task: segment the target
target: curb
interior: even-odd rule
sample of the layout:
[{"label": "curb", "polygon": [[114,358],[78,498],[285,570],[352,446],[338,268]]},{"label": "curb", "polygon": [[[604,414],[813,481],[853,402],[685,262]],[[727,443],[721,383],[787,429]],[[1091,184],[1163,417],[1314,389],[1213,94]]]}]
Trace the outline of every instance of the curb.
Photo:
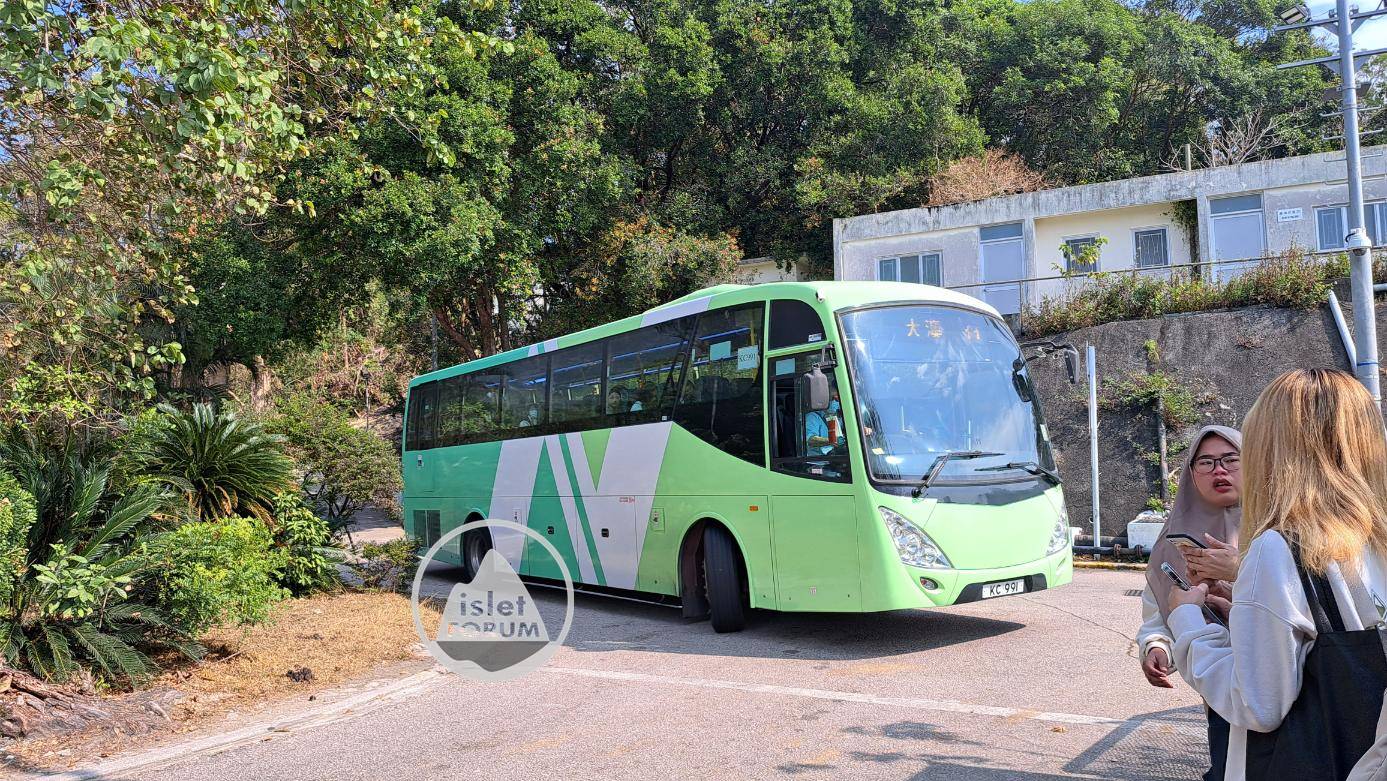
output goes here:
[{"label": "curb", "polygon": [[204,754],[225,750],[240,745],[257,743],[301,730],[339,721],[411,695],[450,675],[439,666],[365,690],[341,700],[265,722],[255,724],[229,732],[150,749],[98,764],[59,773],[31,773],[20,778],[50,781],[91,781],[114,778],[119,774],[169,765]]},{"label": "curb", "polygon": [[1073,563],[1073,568],[1078,569],[1110,570],[1117,571],[1137,571],[1144,572],[1147,568],[1146,563],[1125,562],[1088,561],[1076,560]]}]

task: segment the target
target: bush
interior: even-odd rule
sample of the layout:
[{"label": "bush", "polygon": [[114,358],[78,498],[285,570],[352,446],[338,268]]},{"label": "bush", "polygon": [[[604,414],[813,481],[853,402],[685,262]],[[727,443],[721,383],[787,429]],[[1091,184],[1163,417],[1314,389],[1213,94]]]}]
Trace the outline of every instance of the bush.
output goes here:
[{"label": "bush", "polygon": [[67,454],[56,460],[51,452],[32,450],[24,471],[38,492],[33,500],[8,476],[0,479],[0,521],[7,578],[0,601],[0,654],[7,662],[48,679],[64,679],[85,667],[105,681],[143,681],[155,670],[144,650],[170,647],[195,657],[201,650],[155,606],[143,602],[137,584],[157,578],[161,573],[148,571],[148,560],[133,552],[137,536],[151,525],[151,516],[168,501],[154,486],[140,485],[116,497],[107,490],[107,469]]},{"label": "bush", "polygon": [[304,394],[294,394],[279,402],[269,428],[285,438],[291,454],[298,462],[303,473],[302,489],[316,510],[326,518],[334,534],[347,529],[355,513],[372,502],[386,502],[402,486],[398,451],[375,433],[354,427],[347,412],[335,404],[320,401]]},{"label": "bush", "polygon": [[7,473],[0,471],[0,605],[8,604],[24,572],[28,553],[27,540],[29,532],[36,519],[36,506],[32,496],[20,487],[19,483]]},{"label": "bush", "polygon": [[335,570],[323,549],[330,544],[331,534],[328,524],[304,505],[296,494],[282,494],[275,499],[273,536],[275,547],[284,554],[284,565],[277,582],[297,597],[329,588],[336,583]]},{"label": "bush", "polygon": [[259,424],[239,418],[229,411],[216,412],[208,404],[196,404],[189,413],[165,405],[160,408],[167,425],[150,425],[139,459],[148,473],[183,495],[192,518],[203,521],[239,515],[269,520],[274,496],[292,484],[292,464],[285,454],[280,440],[262,429]]},{"label": "bush", "polygon": [[225,624],[251,624],[264,622],[273,604],[288,596],[288,592],[278,584],[285,568],[287,555],[275,547],[271,530],[259,519],[232,517],[212,521],[188,523],[171,532],[161,535],[149,544],[147,554],[151,565],[162,574],[156,587],[155,603],[162,607],[173,623],[191,636],[197,636],[214,626]]},{"label": "bush", "polygon": [[1333,280],[1348,273],[1347,259],[1340,257],[1323,260],[1293,249],[1261,262],[1254,268],[1224,283],[1217,283],[1198,278],[1167,278],[1125,273],[1100,273],[1091,275],[1084,286],[1068,296],[1044,299],[1038,307],[1027,310],[1022,321],[1027,337],[1038,337],[1117,321],[1154,318],[1169,314],[1259,305],[1293,308],[1313,308],[1323,303]]},{"label": "bush", "polygon": [[380,544],[366,543],[355,550],[359,558],[347,562],[348,567],[361,581],[362,587],[370,590],[403,591],[411,588],[419,563],[419,545],[415,540],[407,537]]}]

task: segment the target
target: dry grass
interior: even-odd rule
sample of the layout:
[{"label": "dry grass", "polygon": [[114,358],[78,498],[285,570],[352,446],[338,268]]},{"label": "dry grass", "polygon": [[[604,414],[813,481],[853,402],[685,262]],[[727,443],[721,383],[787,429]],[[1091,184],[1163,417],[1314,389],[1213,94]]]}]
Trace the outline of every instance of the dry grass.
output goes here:
[{"label": "dry grass", "polygon": [[[270,623],[248,628],[219,628],[202,638],[210,653],[202,662],[168,674],[167,684],[187,692],[216,694],[218,700],[261,700],[319,689],[364,676],[383,663],[417,658],[414,648],[419,643],[407,598],[398,594],[349,592],[288,601],[277,607]],[[307,667],[313,673],[311,682],[294,682],[285,673]],[[431,626],[438,621],[438,612],[426,607],[425,626]]]},{"label": "dry grass", "polygon": [[[169,670],[150,686],[136,692],[111,695],[100,706],[118,717],[76,733],[9,743],[4,748],[9,757],[0,763],[0,776],[13,767],[57,770],[97,757],[105,757],[157,741],[172,734],[196,730],[234,710],[245,714],[368,676],[397,674],[410,663],[429,664],[414,653],[418,641],[407,597],[393,593],[349,592],[286,601],[275,608],[271,620],[260,627],[216,629],[202,638],[210,651],[202,661],[193,663],[166,657],[159,660]],[[313,672],[311,681],[292,681],[285,672],[305,667]],[[440,616],[435,606],[425,606],[425,627],[435,626]],[[160,704],[152,711],[147,703]]]}]

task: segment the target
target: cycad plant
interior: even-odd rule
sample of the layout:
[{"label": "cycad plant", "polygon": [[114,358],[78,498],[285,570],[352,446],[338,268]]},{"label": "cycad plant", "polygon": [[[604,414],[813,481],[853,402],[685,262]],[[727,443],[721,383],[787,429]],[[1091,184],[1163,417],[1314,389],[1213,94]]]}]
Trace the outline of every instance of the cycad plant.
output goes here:
[{"label": "cycad plant", "polygon": [[271,518],[275,494],[293,486],[292,464],[284,452],[279,438],[264,431],[258,423],[243,419],[228,411],[216,412],[211,405],[196,403],[188,413],[166,405],[160,407],[166,425],[158,426],[142,445],[143,468],[152,478],[167,485],[186,499],[188,512],[194,519],[207,520],[237,515],[254,517],[267,521]]},{"label": "cycad plant", "polygon": [[[0,552],[0,559],[12,565],[0,607],[0,654],[6,662],[51,679],[63,680],[84,666],[110,681],[146,679],[155,669],[141,648],[168,646],[196,656],[201,649],[182,632],[168,624],[157,609],[130,598],[148,563],[138,539],[152,526],[151,519],[169,500],[156,484],[137,486],[116,499],[107,492],[107,469],[75,459],[61,461],[62,469],[38,472],[55,479],[39,503],[10,476],[0,474],[0,526],[4,526],[3,542],[9,549]],[[67,531],[55,533],[47,519],[59,518]],[[51,540],[41,547],[33,545],[35,539]]]}]

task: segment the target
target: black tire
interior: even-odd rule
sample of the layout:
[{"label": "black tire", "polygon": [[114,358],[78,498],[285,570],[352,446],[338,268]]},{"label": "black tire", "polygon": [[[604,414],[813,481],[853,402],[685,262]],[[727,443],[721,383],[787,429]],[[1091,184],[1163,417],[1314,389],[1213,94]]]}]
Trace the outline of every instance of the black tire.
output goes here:
[{"label": "black tire", "polygon": [[720,526],[710,525],[703,533],[703,552],[706,593],[710,608],[711,625],[715,632],[724,633],[740,631],[746,626],[746,616],[745,579],[736,544],[730,533]]},{"label": "black tire", "polygon": [[467,531],[462,538],[462,562],[465,578],[469,581],[475,578],[486,555],[493,547],[490,531],[484,527]]}]

